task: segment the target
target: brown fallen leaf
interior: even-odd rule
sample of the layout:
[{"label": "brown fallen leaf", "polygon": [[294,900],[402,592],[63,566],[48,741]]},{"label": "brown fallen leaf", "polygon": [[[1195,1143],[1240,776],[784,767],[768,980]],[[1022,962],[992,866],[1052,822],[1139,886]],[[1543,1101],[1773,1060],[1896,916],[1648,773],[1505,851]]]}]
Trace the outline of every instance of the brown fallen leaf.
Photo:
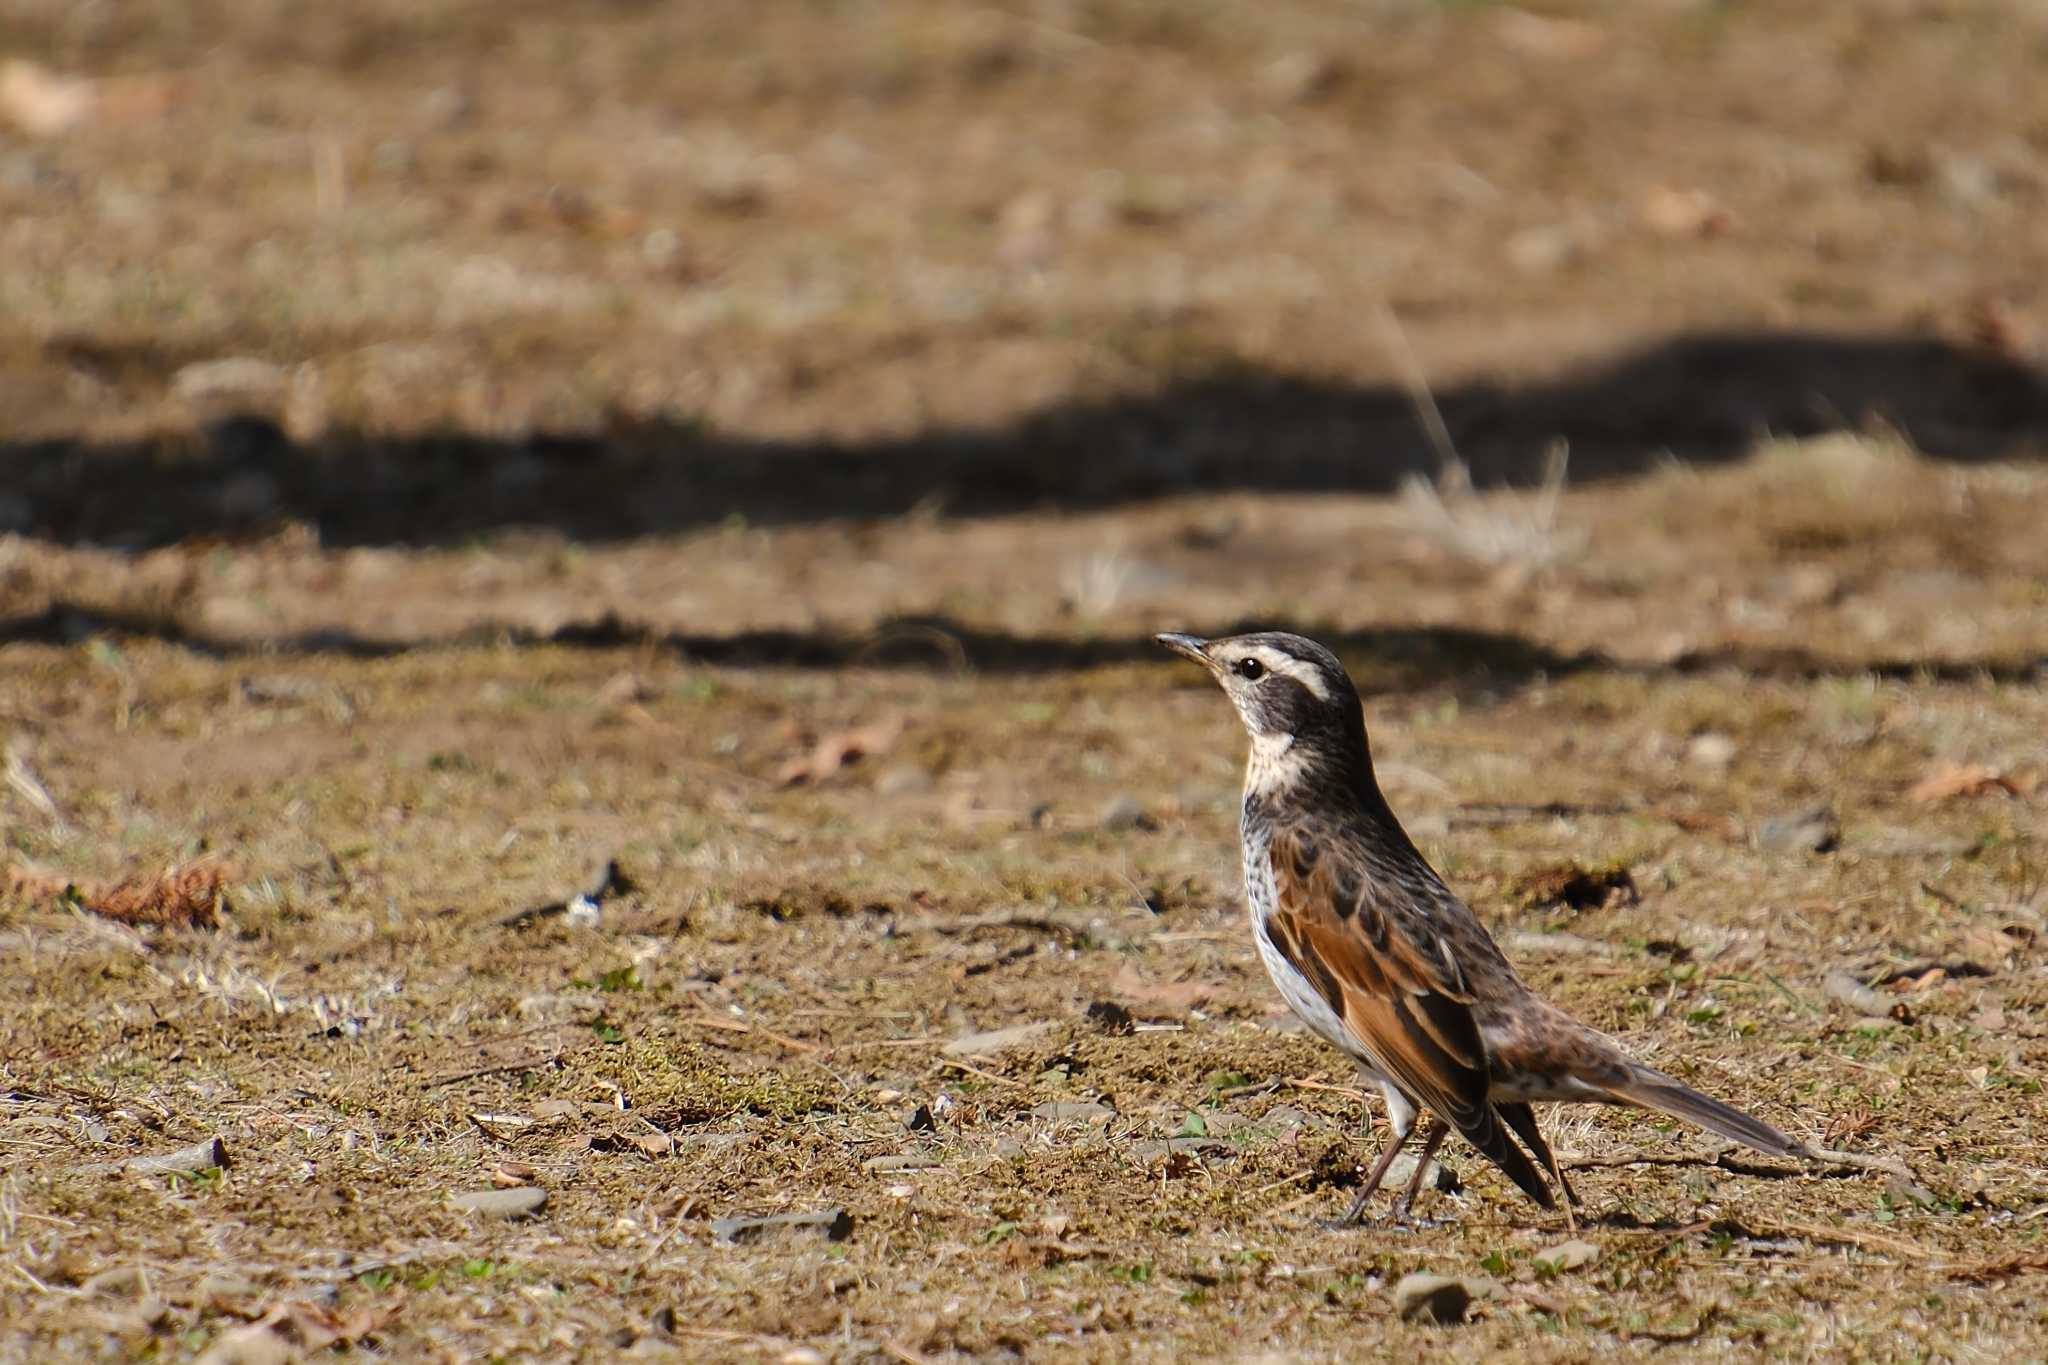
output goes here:
[{"label": "brown fallen leaf", "polygon": [[777,770],[776,783],[783,786],[821,782],[856,762],[888,752],[899,740],[904,728],[903,718],[899,713],[867,725],[833,732],[819,738],[808,753],[789,760]]},{"label": "brown fallen leaf", "polygon": [[1822,1140],[1827,1147],[1837,1147],[1848,1141],[1863,1137],[1875,1129],[1879,1121],[1876,1115],[1868,1109],[1855,1109],[1836,1114],[1823,1129]]},{"label": "brown fallen leaf", "polygon": [[2011,797],[2030,796],[2038,784],[2038,778],[2032,774],[2010,775],[1984,765],[1967,765],[1945,760],[1938,763],[1908,789],[1907,798],[1920,803],[1933,803],[1960,797],[1978,797],[1996,792]]},{"label": "brown fallen leaf", "polygon": [[92,881],[78,881],[19,864],[8,867],[4,886],[9,899],[33,903],[70,898],[87,911],[128,924],[176,927],[213,927],[226,904],[225,887],[243,879],[243,871],[231,861],[210,856],[185,865],[171,864],[156,878],[136,877],[109,884]]},{"label": "brown fallen leaf", "polygon": [[374,1334],[390,1319],[391,1311],[365,1305],[338,1311],[308,1301],[300,1300],[273,1306],[245,1327],[223,1335],[199,1359],[209,1365],[256,1359],[292,1359],[303,1353],[319,1352],[340,1344],[358,1342]]}]

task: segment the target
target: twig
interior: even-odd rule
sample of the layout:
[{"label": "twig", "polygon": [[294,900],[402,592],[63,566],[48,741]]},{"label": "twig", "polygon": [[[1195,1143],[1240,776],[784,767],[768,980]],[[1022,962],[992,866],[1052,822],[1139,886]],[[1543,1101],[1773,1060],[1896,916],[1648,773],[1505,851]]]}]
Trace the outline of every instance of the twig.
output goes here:
[{"label": "twig", "polygon": [[1287,1082],[1281,1078],[1274,1078],[1266,1081],[1227,1088],[1217,1092],[1216,1098],[1225,1101],[1254,1096],[1273,1092],[1283,1087]]},{"label": "twig", "polygon": [[931,1359],[904,1346],[887,1337],[882,1337],[879,1344],[885,1353],[907,1365],[937,1365]]},{"label": "twig", "polygon": [[558,1052],[553,1054],[526,1058],[510,1062],[479,1067],[429,1078],[423,1084],[429,1088],[502,1073],[536,1070],[561,1062],[563,1054]]},{"label": "twig", "polygon": [[69,832],[70,826],[54,798],[27,762],[27,741],[18,737],[7,744],[5,752],[5,777],[10,787],[48,820],[54,832],[61,835]]},{"label": "twig", "polygon": [[898,932],[921,929],[945,935],[965,934],[987,929],[1023,929],[1062,936],[1070,942],[1077,942],[1088,934],[1087,924],[1046,912],[1019,910],[1012,910],[950,919],[929,919],[921,922],[899,925]]},{"label": "twig", "polygon": [[1255,1199],[1313,1176],[1314,1172],[1313,1168],[1305,1168],[1282,1179],[1258,1188],[1251,1192],[1250,1197]]},{"label": "twig", "polygon": [[939,1061],[941,1066],[948,1067],[1009,1086],[1020,1086],[1024,1083],[953,1058],[944,1058]]},{"label": "twig", "polygon": [[723,1031],[759,1035],[788,1049],[801,1052],[813,1052],[819,1050],[817,1045],[800,1041],[744,1021],[719,1019],[711,1016],[684,1016],[679,1022]]},{"label": "twig", "polygon": [[1917,1183],[1918,1177],[1906,1164],[1896,1158],[1868,1155],[1833,1149],[1808,1148],[1806,1155],[1815,1160],[1853,1169],[1878,1171]]},{"label": "twig", "polygon": [[1307,1091],[1331,1093],[1362,1101],[1367,1098],[1366,1092],[1355,1087],[1333,1085],[1304,1079],[1289,1078],[1284,1082],[1289,1088]]},{"label": "twig", "polygon": [[1438,458],[1441,479],[1455,479],[1469,488],[1469,476],[1430,388],[1426,375],[1391,304],[1383,296],[1376,299],[1373,314],[1388,353],[1395,363],[1419,421]]},{"label": "twig", "polygon": [[1858,1229],[1791,1222],[1765,1224],[1756,1230],[1838,1245],[1852,1245],[1868,1249],[1884,1250],[1925,1260],[1932,1260],[1943,1254],[1939,1249]]}]

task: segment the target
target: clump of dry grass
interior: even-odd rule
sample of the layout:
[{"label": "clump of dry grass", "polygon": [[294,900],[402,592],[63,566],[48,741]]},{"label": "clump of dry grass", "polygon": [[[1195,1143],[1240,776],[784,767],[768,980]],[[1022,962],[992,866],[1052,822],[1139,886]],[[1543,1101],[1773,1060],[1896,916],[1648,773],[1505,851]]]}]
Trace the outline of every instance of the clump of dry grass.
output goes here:
[{"label": "clump of dry grass", "polygon": [[1562,496],[1567,485],[1568,447],[1559,441],[1547,451],[1542,482],[1527,494],[1504,489],[1482,494],[1473,489],[1467,465],[1453,453],[1434,481],[1413,475],[1403,483],[1401,497],[1422,530],[1457,557],[1492,567],[1548,568],[1570,560],[1586,547],[1585,533],[1565,525],[1561,518]]}]

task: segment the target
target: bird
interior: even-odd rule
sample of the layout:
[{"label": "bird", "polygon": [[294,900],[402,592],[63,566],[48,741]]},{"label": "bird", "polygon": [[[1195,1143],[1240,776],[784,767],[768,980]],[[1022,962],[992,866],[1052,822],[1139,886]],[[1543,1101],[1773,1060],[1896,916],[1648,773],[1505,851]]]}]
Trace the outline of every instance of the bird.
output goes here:
[{"label": "bird", "polygon": [[1445,882],[1408,837],[1377,784],[1359,694],[1338,658],[1322,645],[1293,633],[1261,632],[1208,640],[1182,633],[1158,634],[1156,642],[1206,668],[1233,704],[1250,738],[1240,825],[1245,894],[1256,949],[1282,997],[1312,1031],[1347,1054],[1385,1099],[1391,1134],[1350,1208],[1333,1226],[1356,1226],[1425,1111],[1430,1115],[1413,1177],[1391,1210],[1394,1222],[1407,1222],[1429,1163],[1453,1128],[1541,1208],[1556,1208],[1546,1170],[1571,1204],[1577,1201],[1535,1119],[1534,1102],[1589,1102],[1659,1111],[1773,1156],[1812,1157],[1813,1151],[1781,1130],[1626,1055],[1616,1043],[1537,996],[1515,970],[1475,913]]}]

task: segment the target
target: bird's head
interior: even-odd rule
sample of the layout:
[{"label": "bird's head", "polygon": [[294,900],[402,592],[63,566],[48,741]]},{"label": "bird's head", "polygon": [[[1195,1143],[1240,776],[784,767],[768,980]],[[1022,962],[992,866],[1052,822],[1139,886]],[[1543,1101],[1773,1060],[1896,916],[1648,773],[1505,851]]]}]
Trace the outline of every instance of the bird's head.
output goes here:
[{"label": "bird's head", "polygon": [[1228,696],[1251,737],[1254,770],[1265,769],[1271,782],[1280,783],[1314,770],[1346,769],[1357,763],[1367,763],[1360,698],[1339,660],[1325,647],[1301,636],[1276,631],[1206,640],[1186,634],[1161,634],[1155,637],[1160,644],[1205,666]]}]

